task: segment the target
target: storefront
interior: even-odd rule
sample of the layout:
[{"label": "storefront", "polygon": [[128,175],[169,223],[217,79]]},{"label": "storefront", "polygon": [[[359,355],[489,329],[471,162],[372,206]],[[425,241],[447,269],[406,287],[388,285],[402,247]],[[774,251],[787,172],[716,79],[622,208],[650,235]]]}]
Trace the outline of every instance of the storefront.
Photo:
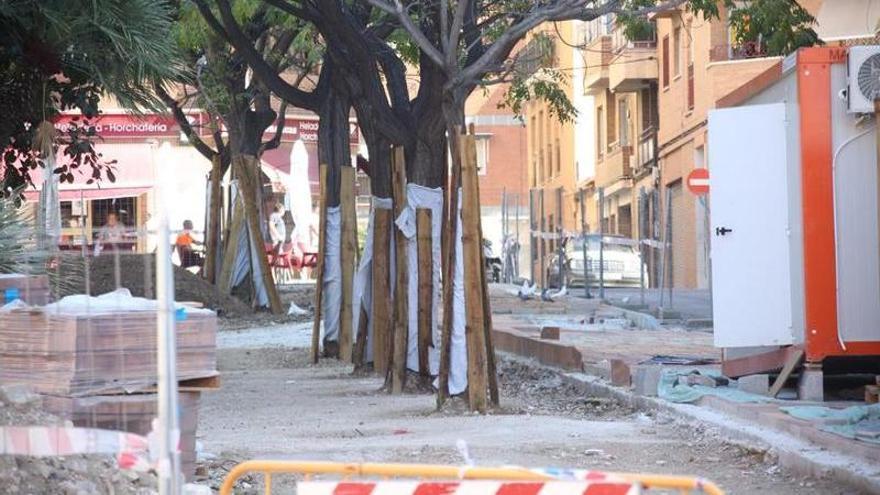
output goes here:
[{"label": "storefront", "polygon": [[[146,223],[158,212],[159,188],[167,188],[167,197],[174,197],[174,204],[168,210],[170,225],[179,229],[184,220],[191,220],[196,231],[204,231],[207,199],[207,179],[211,166],[211,162],[191,146],[174,118],[169,115],[136,116],[120,111],[108,110],[92,122],[97,132],[96,149],[104,161],[111,162],[115,181],[111,182],[104,176],[103,181],[87,184],[91,171],[89,167],[74,173],[74,184],[64,183],[59,186],[62,221],[62,245],[66,247],[81,246],[85,237],[91,245],[112,212],[129,233],[132,248],[142,251],[154,248],[153,237],[142,233],[155,227]],[[318,122],[316,117],[306,114],[288,116],[280,146],[262,154],[262,170],[274,190],[282,196],[291,180],[291,151],[296,140],[304,141],[307,154],[310,188],[315,199],[318,193]],[[25,197],[35,213],[43,178],[43,169],[36,169],[31,175],[36,188],[25,191]],[[62,115],[56,122],[55,127],[62,132],[75,121],[76,115]],[[357,125],[352,121],[351,128],[352,155],[356,154],[359,141]],[[188,117],[197,129],[207,116],[193,111]],[[275,128],[270,128],[264,139],[271,139]],[[62,164],[63,156],[59,152],[58,161]]]}]

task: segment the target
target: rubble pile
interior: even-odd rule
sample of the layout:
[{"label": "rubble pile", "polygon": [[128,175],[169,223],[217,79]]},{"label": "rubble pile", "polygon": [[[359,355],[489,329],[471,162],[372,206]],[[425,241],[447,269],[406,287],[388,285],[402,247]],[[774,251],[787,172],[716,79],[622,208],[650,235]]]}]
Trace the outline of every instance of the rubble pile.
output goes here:
[{"label": "rubble pile", "polygon": [[[0,456],[0,483],[3,493],[14,494],[38,494],[81,495],[103,494],[126,495],[144,495],[156,493],[157,481],[153,474],[119,470],[112,456],[84,455],[61,457]],[[39,396],[19,387],[2,387],[0,391],[0,426],[46,426],[64,424],[61,419],[42,411]]]}]

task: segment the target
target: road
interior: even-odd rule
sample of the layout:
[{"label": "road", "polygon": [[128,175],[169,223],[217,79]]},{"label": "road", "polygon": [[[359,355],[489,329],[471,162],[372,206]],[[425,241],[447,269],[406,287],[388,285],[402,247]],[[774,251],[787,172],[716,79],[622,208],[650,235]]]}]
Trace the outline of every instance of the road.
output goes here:
[{"label": "road", "polygon": [[[664,309],[671,310],[680,313],[683,319],[712,319],[710,290],[704,289],[673,289],[671,303],[669,299],[669,293],[668,288],[664,296]],[[614,305],[641,304],[641,291],[637,288],[605,288],[605,299]],[[645,289],[645,302],[652,309],[660,306],[660,289]],[[582,288],[575,288],[570,292],[581,297],[584,293]],[[598,297],[598,289],[594,287],[591,291],[594,297]]]},{"label": "road", "polygon": [[[220,333],[219,365],[223,378],[222,389],[204,394],[200,414],[199,437],[214,487],[234,462],[255,458],[463,464],[463,456],[456,443],[464,440],[468,455],[481,465],[561,466],[574,468],[700,475],[715,480],[732,493],[816,494],[841,493],[827,482],[789,478],[765,460],[764,453],[747,452],[724,442],[700,426],[679,424],[672,418],[651,416],[606,399],[587,397],[564,385],[556,372],[502,356],[500,370],[502,409],[484,417],[467,413],[460,401],[437,413],[433,395],[414,393],[392,396],[380,391],[382,380],[375,376],[352,376],[350,367],[328,359],[313,367],[304,348],[277,346],[275,341],[301,343],[311,330],[305,325],[275,328],[280,337],[270,339],[271,329],[258,329],[250,340],[246,330],[229,337]],[[235,493],[255,493],[260,487],[260,477],[252,477]],[[277,490],[294,481],[272,478]],[[250,345],[261,341],[263,347]]]}]

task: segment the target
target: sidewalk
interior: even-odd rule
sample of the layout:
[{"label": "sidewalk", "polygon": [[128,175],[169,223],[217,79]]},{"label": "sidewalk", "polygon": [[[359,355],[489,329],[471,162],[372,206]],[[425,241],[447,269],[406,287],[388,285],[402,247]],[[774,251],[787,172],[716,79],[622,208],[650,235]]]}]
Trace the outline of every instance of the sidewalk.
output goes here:
[{"label": "sidewalk", "polygon": [[[712,320],[711,295],[709,289],[672,289],[672,300],[669,299],[669,290],[665,289],[663,305],[664,310],[679,313],[682,320]],[[614,306],[628,307],[641,304],[641,290],[637,288],[605,288],[605,300]],[[653,311],[660,306],[660,289],[645,289],[645,304]],[[582,297],[584,293],[582,288],[576,288],[570,293]],[[592,287],[591,292],[594,297],[598,297],[599,290]]]},{"label": "sidewalk", "polygon": [[[719,369],[720,351],[713,346],[711,333],[671,329],[640,330],[617,319],[587,321],[589,316],[614,314],[615,309],[595,304],[590,308],[574,303],[581,311],[570,312],[532,313],[525,311],[493,315],[493,337],[497,350],[535,360],[547,366],[564,369],[572,383],[578,383],[586,393],[625,400],[643,409],[668,411],[697,428],[710,424],[732,440],[773,452],[782,466],[800,475],[827,477],[865,493],[880,493],[880,445],[847,438],[820,430],[821,424],[797,419],[779,410],[781,406],[814,405],[805,401],[765,399],[761,402],[747,403],[715,395],[706,395],[691,404],[674,403],[660,398],[637,395],[629,386],[611,386],[612,362],[635,376],[635,366],[652,359],[654,369],[689,370],[695,366],[658,365],[653,363],[672,360],[660,356],[689,359],[700,363],[701,369]],[[548,326],[559,327],[559,339],[541,338],[541,329]],[[493,307],[505,307],[511,304],[503,294],[494,294]],[[825,407],[844,407],[863,403],[822,403]]]}]

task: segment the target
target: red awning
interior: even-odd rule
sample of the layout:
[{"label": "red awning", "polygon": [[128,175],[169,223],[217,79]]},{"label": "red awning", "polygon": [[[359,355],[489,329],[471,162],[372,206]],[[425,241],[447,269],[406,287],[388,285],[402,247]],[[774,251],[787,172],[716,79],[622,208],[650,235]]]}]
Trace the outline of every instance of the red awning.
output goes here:
[{"label": "red awning", "polygon": [[[121,188],[83,189],[63,190],[59,191],[59,201],[72,201],[98,199],[108,199],[138,196],[149,191],[151,187],[125,187]],[[38,201],[39,197],[40,191],[31,189],[25,191],[24,195],[27,201]]]}]

